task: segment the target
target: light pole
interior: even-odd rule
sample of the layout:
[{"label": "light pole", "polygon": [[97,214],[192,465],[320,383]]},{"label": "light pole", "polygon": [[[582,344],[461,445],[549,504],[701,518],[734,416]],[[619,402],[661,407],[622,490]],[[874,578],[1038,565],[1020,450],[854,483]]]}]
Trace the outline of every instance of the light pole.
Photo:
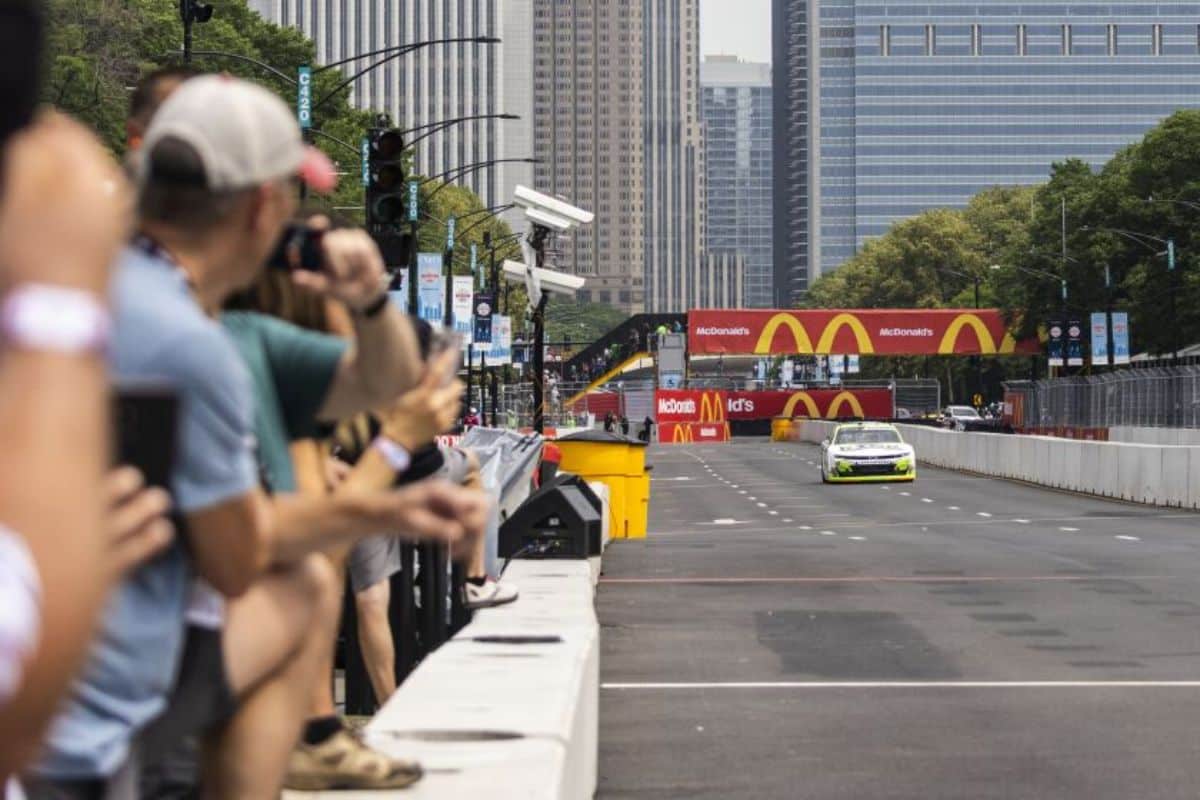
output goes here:
[{"label": "light pole", "polygon": [[441,184],[432,191],[427,198],[427,203],[439,192],[451,184],[451,181],[499,164],[514,163],[528,163],[532,164],[541,163],[535,158],[503,158],[477,162],[448,170],[440,175],[427,177],[420,182],[422,186],[434,181],[442,180]]},{"label": "light pole", "polygon": [[[1060,283],[1063,322],[1066,323],[1068,314],[1068,302],[1069,298],[1067,281],[1065,277],[1042,270],[1022,266],[1012,265],[1011,268],[1021,272],[1035,276],[1052,279]],[[1005,267],[998,264],[994,264],[990,266],[990,270],[995,271],[1003,270]],[[1064,254],[1063,257],[1068,260],[1072,260]]]},{"label": "light pole", "polygon": [[184,28],[183,55],[185,64],[190,64],[192,56],[192,27],[195,22],[204,23],[209,21],[213,14],[213,7],[209,4],[203,3],[198,0],[179,0],[180,17]]},{"label": "light pole", "polygon": [[[934,267],[935,271],[947,273],[972,281],[974,288],[974,306],[977,311],[980,307],[980,287],[981,279],[979,275],[968,273],[947,267]],[[977,354],[972,357],[976,383],[976,392],[983,393],[983,381],[981,355]]]},{"label": "light pole", "polygon": [[[1148,250],[1156,256],[1162,256],[1166,258],[1169,283],[1168,291],[1170,299],[1170,319],[1172,350],[1172,360],[1177,360],[1179,348],[1179,336],[1176,299],[1178,292],[1176,269],[1176,249],[1173,237],[1164,238],[1127,229],[1097,226],[1083,226],[1080,230],[1112,233],[1123,237]],[[1162,245],[1165,249],[1158,251],[1155,245]],[[1186,201],[1175,201],[1188,205],[1192,205]]]}]

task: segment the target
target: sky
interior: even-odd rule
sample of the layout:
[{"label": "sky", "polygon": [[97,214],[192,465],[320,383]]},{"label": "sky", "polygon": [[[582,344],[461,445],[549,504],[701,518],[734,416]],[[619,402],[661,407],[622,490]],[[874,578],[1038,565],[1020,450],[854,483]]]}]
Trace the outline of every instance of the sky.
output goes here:
[{"label": "sky", "polygon": [[701,55],[730,54],[739,56],[742,60],[769,63],[771,59],[771,0],[701,0]]}]

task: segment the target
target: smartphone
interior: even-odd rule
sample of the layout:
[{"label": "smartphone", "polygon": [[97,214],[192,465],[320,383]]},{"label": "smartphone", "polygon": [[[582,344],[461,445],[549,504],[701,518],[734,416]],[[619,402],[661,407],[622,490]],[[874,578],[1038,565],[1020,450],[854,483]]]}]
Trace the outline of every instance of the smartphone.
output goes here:
[{"label": "smartphone", "polygon": [[324,260],[321,247],[324,231],[313,229],[302,223],[288,224],[268,262],[268,268],[285,271],[301,270],[308,271],[319,271],[323,269]]},{"label": "smartphone", "polygon": [[43,62],[43,18],[40,4],[31,0],[1,0],[0,5],[0,149],[4,146],[10,136],[30,124],[33,118],[40,88],[40,73]]},{"label": "smartphone", "polygon": [[117,386],[113,394],[114,444],[113,449],[115,464],[134,466],[142,472],[147,485],[169,490],[171,473],[176,459],[179,412],[178,394],[173,387],[156,383],[130,383]]}]

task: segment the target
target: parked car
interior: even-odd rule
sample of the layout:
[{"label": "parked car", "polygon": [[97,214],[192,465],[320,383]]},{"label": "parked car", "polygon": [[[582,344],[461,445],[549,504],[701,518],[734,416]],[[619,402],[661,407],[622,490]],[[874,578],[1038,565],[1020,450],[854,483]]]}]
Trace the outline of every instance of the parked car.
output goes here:
[{"label": "parked car", "polygon": [[982,418],[976,409],[970,406],[952,405],[945,408],[941,417],[943,427],[955,430],[963,431],[967,429],[967,424],[980,422]]}]

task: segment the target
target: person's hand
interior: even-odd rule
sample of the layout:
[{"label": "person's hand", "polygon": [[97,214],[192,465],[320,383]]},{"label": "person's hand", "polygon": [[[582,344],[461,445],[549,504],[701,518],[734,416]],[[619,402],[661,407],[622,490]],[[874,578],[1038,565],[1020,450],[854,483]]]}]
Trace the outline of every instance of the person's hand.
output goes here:
[{"label": "person's hand", "polygon": [[403,488],[371,496],[382,528],[398,531],[400,536],[422,541],[432,541],[450,545],[457,559],[461,542],[473,544],[485,528],[490,509],[490,499],[484,492],[463,488],[441,480],[424,480]]},{"label": "person's hand", "polygon": [[[321,246],[325,264],[321,272],[302,271],[292,272],[293,279],[297,284],[327,295],[342,302],[355,311],[362,310],[378,299],[386,289],[388,278],[382,256],[376,244],[365,231],[353,229],[341,229],[326,232],[322,237]],[[328,228],[328,222],[321,217],[309,222],[313,227]]]},{"label": "person's hand", "polygon": [[338,458],[331,455],[325,457],[323,467],[323,475],[327,490],[331,492],[335,491],[346,479],[352,470],[352,466]]},{"label": "person's hand", "polygon": [[22,283],[48,283],[106,295],[111,265],[132,224],[132,197],[127,183],[116,162],[85,127],[61,114],[46,111],[32,126],[11,138],[4,148],[0,182],[0,291]]},{"label": "person's hand", "polygon": [[384,435],[402,445],[410,452],[433,441],[436,436],[450,430],[457,419],[461,397],[465,387],[461,380],[454,378],[447,383],[446,377],[455,373],[462,355],[456,350],[447,350],[430,360],[418,385],[401,396],[393,405],[379,413]]},{"label": "person's hand", "polygon": [[120,578],[163,550],[173,537],[174,527],[166,517],[171,501],[168,493],[159,488],[145,487],[142,474],[134,467],[124,466],[111,471],[106,478],[107,508],[105,518],[105,530],[108,538],[107,545],[108,567],[114,578]]}]

